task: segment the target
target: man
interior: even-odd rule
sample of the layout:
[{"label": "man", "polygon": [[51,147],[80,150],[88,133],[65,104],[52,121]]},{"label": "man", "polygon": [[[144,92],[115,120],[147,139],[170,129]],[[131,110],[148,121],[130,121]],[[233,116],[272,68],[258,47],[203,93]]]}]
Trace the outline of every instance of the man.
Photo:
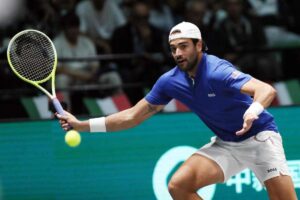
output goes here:
[{"label": "man", "polygon": [[105,0],[88,0],[84,1],[80,1],[75,8],[81,22],[80,27],[80,31],[86,34],[95,44],[97,48],[97,53],[111,53],[110,42],[113,32],[118,26],[123,26],[126,22],[126,17],[119,6],[117,1]]},{"label": "man", "polygon": [[[164,68],[165,59],[164,54],[156,54],[159,52],[164,52],[165,48],[163,37],[163,32],[161,29],[157,28],[150,23],[149,19],[151,8],[147,2],[137,1],[131,4],[128,14],[128,22],[124,25],[117,28],[113,33],[111,41],[112,52],[117,54],[120,53],[131,53],[138,54],[138,57],[131,59],[116,60],[117,66],[123,81],[127,84],[132,84],[141,83],[146,87],[151,87],[162,73],[160,73]],[[124,88],[124,90],[128,96],[132,105],[136,104],[144,95],[143,87],[139,88]]]},{"label": "man", "polygon": [[130,109],[105,117],[91,119],[87,121],[79,121],[67,111],[65,117],[58,115],[63,129],[67,130],[70,124],[75,130],[97,132],[116,131],[133,127],[137,125],[162,109],[172,98],[176,98],[188,106],[216,135],[210,143],[201,148],[187,160],[174,174],[169,183],[169,191],[175,200],[201,199],[196,192],[200,188],[212,184],[226,181],[232,176],[246,168],[251,168],[262,184],[266,186],[270,199],[291,200],[297,199],[291,178],[289,175],[280,135],[272,116],[264,108],[268,107],[275,96],[276,92],[271,86],[236,70],[229,62],[202,52],[202,42],[200,30],[193,23],[183,22],[173,27],[169,35],[169,41],[173,57],[177,63],[176,67],[161,76],[147,96]]},{"label": "man", "polygon": [[[270,82],[279,80],[283,74],[281,67],[274,53],[266,52],[259,53],[254,49],[264,48],[267,44],[267,40],[263,28],[257,19],[248,17],[244,13],[245,8],[242,0],[225,0],[224,5],[227,15],[220,23],[216,32],[218,33],[219,43],[222,44],[222,48],[224,51],[224,58],[240,68],[244,73],[248,73],[261,80]],[[248,50],[252,50],[252,52],[244,53]]]},{"label": "man", "polygon": [[[100,73],[102,67],[99,62],[92,61],[88,61],[82,62],[75,61],[73,62],[59,62],[58,66],[56,79],[57,89],[65,90],[63,94],[67,104],[71,105],[73,112],[82,113],[80,109],[79,110],[82,99],[82,93],[75,93],[71,94],[67,91],[65,89],[72,86],[80,85],[90,83],[94,83],[109,84],[113,86],[112,90],[112,94],[117,94],[121,92],[121,85],[122,83],[121,78],[116,71],[107,71]],[[76,13],[71,11],[63,16],[61,25],[62,31],[54,40],[54,44],[56,48],[58,55],[62,58],[76,58],[80,57],[97,56],[96,48],[92,40],[85,36],[81,34],[79,27],[80,27],[80,20]]]}]

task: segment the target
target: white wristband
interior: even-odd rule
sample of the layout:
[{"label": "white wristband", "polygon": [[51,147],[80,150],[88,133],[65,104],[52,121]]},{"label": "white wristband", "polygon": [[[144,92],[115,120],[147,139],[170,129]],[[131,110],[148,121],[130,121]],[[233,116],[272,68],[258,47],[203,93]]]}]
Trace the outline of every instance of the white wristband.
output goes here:
[{"label": "white wristband", "polygon": [[89,119],[90,132],[107,132],[106,127],[105,121],[105,117],[101,117],[99,118],[95,118]]},{"label": "white wristband", "polygon": [[264,111],[264,107],[258,102],[253,102],[245,112],[243,116],[244,119],[245,115],[250,113],[254,114],[258,116]]}]

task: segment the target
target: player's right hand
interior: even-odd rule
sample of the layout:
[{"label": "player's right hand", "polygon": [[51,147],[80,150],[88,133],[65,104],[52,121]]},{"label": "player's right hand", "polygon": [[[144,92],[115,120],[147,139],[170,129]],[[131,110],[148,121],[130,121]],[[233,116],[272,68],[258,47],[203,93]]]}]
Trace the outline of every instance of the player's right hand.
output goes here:
[{"label": "player's right hand", "polygon": [[236,135],[240,136],[246,133],[252,126],[254,120],[258,119],[258,116],[254,114],[250,113],[244,116],[244,120],[242,129],[240,129],[240,130],[236,132]]},{"label": "player's right hand", "polygon": [[64,129],[66,131],[73,129],[79,131],[83,131],[81,125],[81,121],[78,120],[75,116],[70,113],[66,111],[64,111],[64,115],[61,115],[57,113],[55,113],[55,116],[59,119],[59,123],[61,124],[62,129]]}]

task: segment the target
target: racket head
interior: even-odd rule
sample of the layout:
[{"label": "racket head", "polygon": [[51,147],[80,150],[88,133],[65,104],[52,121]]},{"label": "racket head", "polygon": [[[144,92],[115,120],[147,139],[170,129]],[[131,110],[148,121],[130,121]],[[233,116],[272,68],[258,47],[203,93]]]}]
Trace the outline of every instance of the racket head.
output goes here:
[{"label": "racket head", "polygon": [[7,57],[9,65],[14,73],[21,79],[32,84],[36,85],[45,82],[54,76],[56,70],[57,62],[57,55],[55,47],[51,40],[47,35],[40,31],[32,29],[28,29],[20,32],[15,35],[10,41],[7,50]]}]

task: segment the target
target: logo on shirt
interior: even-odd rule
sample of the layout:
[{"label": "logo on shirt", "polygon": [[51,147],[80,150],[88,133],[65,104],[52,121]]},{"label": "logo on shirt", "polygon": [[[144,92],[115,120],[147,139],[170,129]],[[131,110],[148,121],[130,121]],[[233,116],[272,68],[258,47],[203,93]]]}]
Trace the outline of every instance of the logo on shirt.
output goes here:
[{"label": "logo on shirt", "polygon": [[208,93],[208,97],[215,97],[217,95],[214,93]]},{"label": "logo on shirt", "polygon": [[238,76],[242,73],[239,71],[233,71],[231,75],[231,78],[235,79],[239,77]]},{"label": "logo on shirt", "polygon": [[271,168],[266,171],[269,173],[277,171],[277,168]]}]

